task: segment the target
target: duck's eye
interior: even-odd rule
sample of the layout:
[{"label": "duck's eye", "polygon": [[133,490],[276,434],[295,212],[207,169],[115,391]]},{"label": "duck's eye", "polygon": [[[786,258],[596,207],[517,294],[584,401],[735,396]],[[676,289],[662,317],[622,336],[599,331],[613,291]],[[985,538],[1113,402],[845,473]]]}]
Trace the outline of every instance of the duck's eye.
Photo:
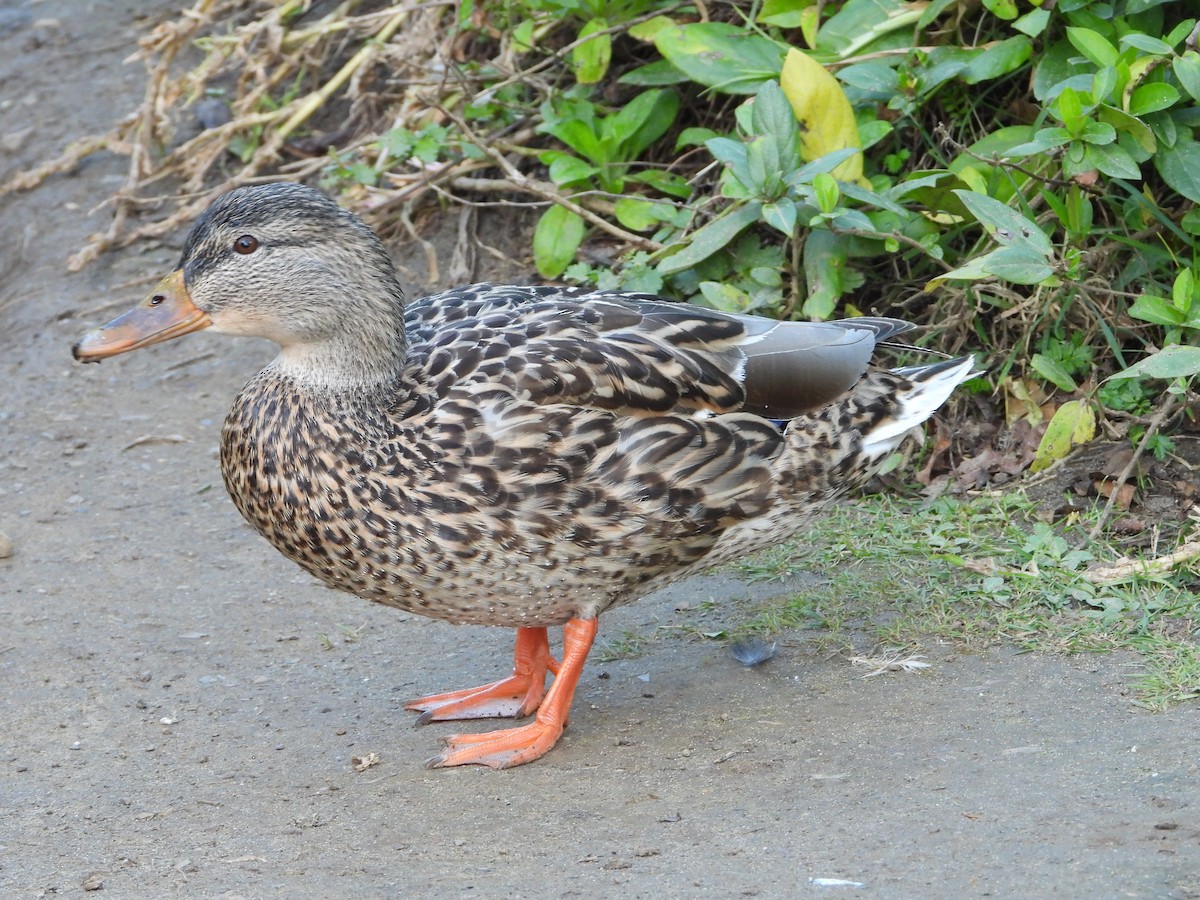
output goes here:
[{"label": "duck's eye", "polygon": [[247,234],[237,238],[234,243],[234,249],[237,253],[245,255],[252,253],[258,248],[259,243],[254,236]]}]

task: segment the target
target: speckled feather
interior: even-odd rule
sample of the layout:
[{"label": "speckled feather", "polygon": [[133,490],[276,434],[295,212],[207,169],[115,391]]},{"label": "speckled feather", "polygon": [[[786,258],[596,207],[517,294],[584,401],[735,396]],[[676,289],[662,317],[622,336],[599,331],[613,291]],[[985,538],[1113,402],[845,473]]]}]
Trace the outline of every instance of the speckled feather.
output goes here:
[{"label": "speckled feather", "polygon": [[715,330],[707,319],[679,323],[676,342],[645,332],[634,301],[525,288],[474,286],[416,302],[407,315],[410,343],[402,387],[385,410],[369,400],[315,393],[269,369],[249,384],[237,400],[223,430],[222,466],[230,494],[245,517],[277,548],[329,586],[389,605],[455,622],[511,626],[558,625],[573,617],[591,617],[680,577],[790,537],[824,504],[865,479],[886,454],[864,455],[862,434],[893,413],[897,397],[918,389],[919,380],[874,370],[844,399],[783,428],[759,416],[741,411],[736,329]]},{"label": "speckled feather", "polygon": [[[893,319],[863,319],[818,325],[733,316],[639,295],[547,287],[472,285],[405,304],[387,253],[369,228],[319,194],[296,184],[243,188],[221,197],[193,228],[180,264],[190,299],[217,331],[266,337],[281,345],[281,355],[240,392],[222,430],[221,463],[228,492],[245,518],[279,550],[328,585],[377,602],[454,622],[540,627],[591,617],[692,572],[789,538],[825,505],[868,477],[909,429],[931,415],[972,368],[966,359],[892,372],[867,367],[874,346],[911,326]],[[255,238],[248,254],[234,249],[243,233]]]}]

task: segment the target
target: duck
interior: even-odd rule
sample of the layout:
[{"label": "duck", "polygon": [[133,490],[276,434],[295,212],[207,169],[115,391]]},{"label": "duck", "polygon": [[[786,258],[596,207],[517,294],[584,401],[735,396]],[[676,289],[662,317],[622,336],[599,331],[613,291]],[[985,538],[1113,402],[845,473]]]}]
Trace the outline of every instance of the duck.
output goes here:
[{"label": "duck", "polygon": [[[683,578],[799,535],[820,511],[869,479],[909,433],[935,413],[973,372],[973,358],[964,357],[890,369],[871,363],[878,349],[914,326],[898,319],[862,317],[826,322],[791,322],[723,312],[640,293],[547,285],[472,284],[407,302],[389,251],[366,223],[317,190],[291,181],[238,187],[219,196],[193,224],[176,267],[138,305],[73,344],[76,360],[94,362],[199,331],[264,338],[279,346],[278,355],[239,392],[221,430],[220,465],[226,489],[243,518],[276,549],[328,587],[404,611],[443,620],[516,629],[512,674],[489,684],[422,697],[408,703],[420,723],[487,718],[533,719],[513,727],[450,736],[428,767],[514,767],[543,757],[560,739],[602,614]],[[551,653],[548,628],[563,627],[561,656]]]}]

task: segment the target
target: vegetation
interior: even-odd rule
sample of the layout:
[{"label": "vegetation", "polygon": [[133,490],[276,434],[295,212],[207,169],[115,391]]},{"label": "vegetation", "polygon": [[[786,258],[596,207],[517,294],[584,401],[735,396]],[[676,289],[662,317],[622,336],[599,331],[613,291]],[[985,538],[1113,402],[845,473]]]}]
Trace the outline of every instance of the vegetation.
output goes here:
[{"label": "vegetation", "polygon": [[908,655],[934,640],[980,649],[1004,642],[1028,650],[1077,653],[1126,649],[1140,658],[1131,669],[1131,687],[1138,702],[1152,708],[1200,697],[1200,600],[1193,575],[1129,565],[1102,569],[1093,564],[1118,552],[1114,547],[1086,541],[1087,517],[1061,530],[1038,520],[1036,506],[1019,492],[967,501],[942,498],[916,512],[914,502],[881,495],[856,505],[840,507],[819,522],[807,553],[788,546],[747,560],[738,568],[748,580],[781,579],[800,571],[816,576],[814,585],[763,604],[733,636],[800,630],[827,652],[846,653],[863,640]]}]

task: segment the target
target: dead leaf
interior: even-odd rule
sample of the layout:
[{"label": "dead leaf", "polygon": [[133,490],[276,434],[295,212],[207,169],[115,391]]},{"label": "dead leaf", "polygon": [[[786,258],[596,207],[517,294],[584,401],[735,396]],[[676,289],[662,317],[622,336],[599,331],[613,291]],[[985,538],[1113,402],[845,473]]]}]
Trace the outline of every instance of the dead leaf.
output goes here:
[{"label": "dead leaf", "polygon": [[1046,394],[1038,383],[1030,379],[1015,379],[1010,377],[1001,381],[1001,388],[1004,396],[1006,424],[1011,428],[1020,420],[1028,421],[1031,425],[1038,425],[1045,419],[1046,413],[1042,410],[1047,401]]},{"label": "dead leaf", "polygon": [[377,753],[371,752],[361,756],[352,756],[351,761],[353,767],[356,772],[362,772],[381,762],[381,758]]},{"label": "dead leaf", "polygon": [[1115,490],[1117,497],[1115,504],[1116,508],[1123,510],[1128,510],[1136,494],[1136,487],[1132,484],[1127,482],[1118,486],[1114,480],[1095,480],[1094,486],[1098,494],[1107,499],[1111,498]]}]

